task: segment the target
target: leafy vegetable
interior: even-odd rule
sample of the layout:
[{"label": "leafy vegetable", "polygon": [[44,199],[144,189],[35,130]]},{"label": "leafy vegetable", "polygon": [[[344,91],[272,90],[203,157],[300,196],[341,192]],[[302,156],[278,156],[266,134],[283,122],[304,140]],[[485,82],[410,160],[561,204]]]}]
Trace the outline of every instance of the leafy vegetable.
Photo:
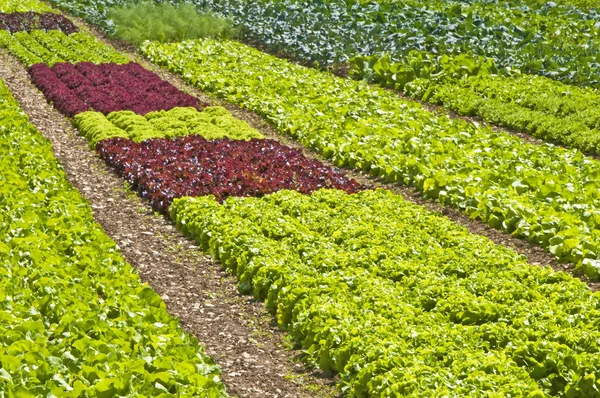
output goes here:
[{"label": "leafy vegetable", "polygon": [[185,196],[195,196],[212,195],[220,200],[233,196],[260,196],[283,189],[294,189],[306,194],[321,188],[339,188],[351,193],[360,191],[361,187],[356,181],[346,178],[342,173],[315,160],[308,159],[299,151],[280,144],[276,141],[270,140],[253,139],[249,141],[233,141],[226,138],[216,141],[208,141],[203,137],[191,135],[184,137],[177,137],[171,140],[163,139],[152,139],[139,143],[121,138],[113,138],[99,142],[96,147],[101,158],[120,175],[124,177],[142,197],[148,197],[156,211],[166,211],[174,198]]},{"label": "leafy vegetable", "polygon": [[80,113],[74,117],[73,121],[82,136],[87,138],[93,148],[101,140],[117,137],[128,138],[136,142],[141,142],[151,138],[171,138],[189,135],[199,135],[209,140],[220,139],[225,137],[238,140],[248,140],[252,138],[264,138],[258,131],[252,128],[245,122],[235,118],[223,107],[211,106],[206,108],[201,112],[194,108],[174,108],[168,111],[157,111],[148,113],[144,116],[128,111],[113,112],[105,116],[101,113],[95,112],[86,112]]},{"label": "leafy vegetable", "polygon": [[526,132],[540,138],[570,146],[589,153],[600,154],[600,95],[595,89],[572,86],[543,77],[513,73],[506,76],[507,71],[499,71],[490,59],[461,56],[453,57],[414,52],[399,62],[392,61],[389,56],[358,57],[352,60],[351,76],[363,78],[404,92],[409,95],[453,110],[466,115],[477,115],[489,122]]},{"label": "leafy vegetable", "polygon": [[4,13],[19,12],[27,12],[31,11],[40,12],[57,12],[51,7],[42,1],[36,0],[3,0],[0,3],[0,12]]},{"label": "leafy vegetable", "polygon": [[600,277],[600,267],[596,266],[600,258],[600,214],[599,191],[600,161],[585,157],[581,152],[545,145],[532,145],[516,137],[426,111],[418,104],[404,100],[393,93],[363,83],[335,77],[329,74],[292,64],[237,43],[205,40],[171,44],[145,43],[140,50],[150,59],[185,77],[190,83],[265,116],[281,132],[289,135],[334,161],[336,165],[357,168],[391,181],[414,186],[427,196],[461,209],[473,218],[484,220],[490,225],[527,239],[545,248],[561,260],[573,262],[592,278]]},{"label": "leafy vegetable", "polygon": [[2,82],[0,89],[0,217],[0,394],[9,397],[49,397],[182,396],[227,397],[220,376],[220,371],[195,338],[182,330],[177,320],[168,314],[164,303],[156,293],[141,281],[134,269],[125,261],[114,243],[94,220],[90,206],[69,183],[53,155],[51,144],[32,126]]},{"label": "leafy vegetable", "polygon": [[122,65],[110,63],[96,65],[90,62],[81,62],[76,64],[66,63],[57,63],[52,67],[42,64],[35,64],[28,69],[33,82],[44,94],[49,102],[53,103],[58,110],[69,116],[92,109],[106,114],[117,111],[130,110],[140,114],[186,106],[200,108],[206,106],[195,97],[183,92],[151,71],[145,69],[137,63],[129,63]]},{"label": "leafy vegetable", "polygon": [[0,29],[8,30],[11,33],[22,31],[40,30],[59,30],[66,34],[70,34],[78,31],[79,30],[69,19],[59,14],[49,13],[25,12],[15,13],[0,13]]},{"label": "leafy vegetable", "polygon": [[0,47],[6,48],[9,52],[27,66],[39,63],[44,63],[51,66],[56,63],[67,62],[76,63],[80,62],[107,63],[114,63],[123,64],[131,61],[128,57],[118,52],[108,45],[103,43],[88,33],[79,32],[67,35],[59,31],[53,30],[46,32],[41,30],[28,32],[18,32],[12,35],[5,31],[0,30]]},{"label": "leafy vegetable", "polygon": [[598,360],[600,331],[595,326],[600,318],[600,296],[572,277],[528,264],[514,252],[471,233],[445,218],[427,211],[387,191],[365,191],[351,195],[332,190],[320,190],[309,196],[290,191],[282,191],[260,198],[229,198],[221,205],[211,197],[176,199],[171,207],[171,215],[181,229],[191,236],[237,277],[240,290],[265,301],[281,326],[317,367],[340,372],[342,387],[349,397],[443,396],[538,397],[598,397],[600,369]]}]

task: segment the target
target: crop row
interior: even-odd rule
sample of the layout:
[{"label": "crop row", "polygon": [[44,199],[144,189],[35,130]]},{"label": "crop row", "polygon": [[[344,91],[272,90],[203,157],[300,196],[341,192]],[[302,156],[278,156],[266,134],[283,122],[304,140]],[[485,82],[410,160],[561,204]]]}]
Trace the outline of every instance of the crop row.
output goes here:
[{"label": "crop row", "polygon": [[351,193],[360,191],[360,186],[356,181],[349,179],[339,172],[315,160],[308,159],[299,151],[280,144],[274,140],[254,139],[247,141],[240,141],[225,139],[209,141],[200,136],[193,135],[171,139],[152,139],[139,143],[123,138],[113,138],[99,142],[96,148],[100,156],[118,174],[126,179],[141,196],[149,199],[156,211],[166,211],[174,198],[185,196],[199,196],[212,195],[219,200],[232,196],[261,196],[282,189],[293,189],[303,193],[310,193],[321,188],[339,188]]},{"label": "crop row", "polygon": [[[503,0],[463,2],[447,1],[417,2],[363,1],[348,5],[337,0],[300,2],[296,0],[229,1],[195,0],[199,6],[212,8],[229,15],[245,28],[244,37],[274,51],[292,56],[303,61],[315,61],[326,64],[339,61],[348,62],[358,67],[353,76],[375,80],[389,87],[393,87],[419,99],[443,105],[462,114],[480,116],[489,122],[526,132],[542,139],[567,145],[589,153],[599,153],[599,143],[595,104],[598,96],[595,90],[573,88],[552,79],[595,86],[599,84],[596,70],[600,60],[594,48],[600,48],[600,32],[595,22],[600,15],[597,9],[577,9],[565,1],[560,5],[534,0],[514,4]],[[91,21],[105,23],[105,28],[110,30],[105,14],[107,3],[101,0],[84,1],[86,7],[104,9],[101,13],[88,15]],[[464,76],[476,74],[482,63],[493,65],[496,76]],[[59,3],[62,7],[77,7],[79,2],[68,1],[69,5]],[[528,73],[546,75],[547,79],[521,73],[519,69]],[[326,23],[328,17],[339,21]]]},{"label": "crop row", "polygon": [[2,0],[0,3],[0,13],[25,12],[52,12],[57,13],[50,6],[45,3],[38,0]]},{"label": "crop row", "polygon": [[345,393],[356,397],[443,396],[546,397],[598,397],[600,366],[598,360],[600,331],[594,326],[600,316],[600,300],[584,284],[565,274],[530,265],[512,251],[473,234],[443,217],[433,214],[386,191],[364,191],[354,195],[332,190],[320,190],[310,196],[291,191],[282,191],[260,198],[229,198],[221,205],[211,197],[183,198],[174,201],[170,212],[177,225],[237,276],[241,290],[263,300],[276,316],[279,324],[320,369],[340,372]]},{"label": "crop row", "polygon": [[231,17],[244,28],[246,38],[279,53],[279,51],[304,61],[317,61],[321,64],[346,61],[354,56],[391,53],[396,59],[414,49],[439,54],[471,54],[493,58],[500,67],[518,68],[527,73],[539,74],[576,84],[600,84],[595,71],[599,62],[600,32],[596,26],[597,14],[562,6],[539,8],[528,8],[514,2],[478,0],[468,2],[452,1],[353,2],[349,4],[340,0],[331,1],[267,0],[254,1],[244,0],[196,0],[199,6],[208,7]]},{"label": "crop row", "polygon": [[[396,59],[414,49],[439,54],[470,54],[491,57],[502,67],[518,68],[527,73],[539,74],[577,84],[600,84],[596,72],[600,47],[600,32],[596,24],[599,15],[597,9],[581,9],[565,4],[535,1],[526,6],[522,1],[510,2],[503,0],[444,1],[440,0],[424,2],[415,0],[387,1],[295,0],[185,0],[201,9],[208,8],[232,18],[242,29],[244,38],[278,53],[283,53],[303,61],[316,62],[322,65],[346,61],[355,56],[391,53]],[[112,6],[126,4],[128,0],[50,0],[55,4],[111,32],[114,25],[107,15]]]},{"label": "crop row", "polygon": [[[69,116],[74,116],[74,124],[93,146],[97,145],[102,158],[120,174],[125,176],[144,197],[148,197],[156,210],[165,211],[174,197],[211,194],[221,199],[231,195],[262,195],[281,189],[296,189],[307,193],[323,187],[343,188],[351,192],[359,189],[358,184],[319,162],[307,159],[299,152],[271,141],[257,141],[246,143],[224,141],[209,142],[205,139],[220,139],[226,137],[238,139],[264,138],[261,134],[242,121],[234,118],[223,107],[212,107],[202,112],[194,109],[206,106],[196,98],[184,93],[136,63],[116,64],[81,62],[75,64],[58,62],[51,67],[43,63],[35,64],[28,68],[32,81],[58,110]],[[147,140],[153,138],[173,138],[187,135],[197,135],[183,140]],[[145,142],[139,145],[124,138]],[[198,158],[190,148],[204,155]],[[58,40],[66,39],[71,36],[57,36]]]},{"label": "crop row", "polygon": [[171,138],[192,135],[199,135],[209,140],[214,140],[227,137],[236,140],[248,140],[252,138],[264,138],[258,131],[252,128],[246,123],[233,117],[224,107],[210,106],[205,108],[200,112],[194,108],[174,108],[168,111],[157,111],[148,113],[143,116],[130,111],[113,112],[106,116],[98,112],[86,112],[80,113],[73,118],[73,123],[83,137],[88,139],[93,148],[98,142],[106,139],[119,137],[130,139],[136,142],[140,142],[153,138]]},{"label": "crop row", "polygon": [[351,76],[369,80],[403,92],[413,97],[446,107],[465,115],[477,115],[489,122],[526,132],[542,139],[561,143],[591,153],[600,154],[600,96],[595,89],[572,86],[540,76],[514,74],[507,76],[500,74],[498,68],[488,59],[461,56],[453,57],[414,52],[395,63],[387,56],[358,57],[352,60]]},{"label": "crop row", "polygon": [[57,109],[68,116],[73,116],[84,111],[93,110],[107,114],[111,112],[126,110],[131,110],[139,114],[144,114],[154,111],[171,109],[175,107],[205,107],[197,98],[183,92],[154,73],[133,62],[121,65],[108,63],[98,65],[90,62],[81,62],[76,64],[66,63],[58,63],[51,67],[44,64],[36,64],[30,67],[29,71],[33,84],[43,92],[47,100],[52,102]]},{"label": "crop row", "polygon": [[66,34],[71,34],[80,30],[68,19],[61,14],[49,13],[25,12],[23,13],[0,13],[0,30],[6,30],[11,33],[23,31],[42,30],[59,30]]},{"label": "crop row", "polygon": [[360,82],[339,78],[272,57],[238,43],[205,40],[171,44],[146,43],[140,50],[150,59],[185,77],[190,83],[265,116],[281,132],[289,135],[334,161],[336,165],[358,168],[391,181],[414,186],[427,196],[462,209],[470,216],[529,240],[546,248],[560,259],[574,262],[592,277],[597,277],[600,251],[600,211],[599,207],[600,193],[600,163],[574,150],[567,150],[549,145],[533,145],[513,136],[426,111],[418,104],[403,100],[393,93]]},{"label": "crop row", "polygon": [[[169,211],[178,226],[238,277],[241,290],[265,300],[279,323],[320,369],[340,372],[344,390],[350,396],[522,396],[530,398],[549,396],[598,397],[600,371],[597,323],[600,303],[584,284],[563,273],[531,266],[509,249],[494,244],[387,191],[362,191],[352,196],[337,190],[319,190],[310,195],[284,190],[261,198],[227,198],[228,190],[266,188],[279,182],[327,183],[314,169],[358,191],[357,184],[331,169],[325,168],[270,140],[209,141],[194,135],[170,140],[154,139],[138,143],[118,137],[102,141],[96,145],[103,158],[137,187],[141,194],[169,195],[176,189],[203,187],[217,196],[176,199]],[[267,116],[277,127],[341,163],[419,186],[431,195],[479,213],[494,225],[515,221],[495,215],[513,204],[496,198],[522,199],[529,209],[558,208],[575,221],[577,212],[590,215],[581,222],[595,222],[596,212],[579,204],[580,198],[594,199],[595,164],[575,151],[529,146],[514,138],[428,113],[388,92],[266,58],[235,43],[170,46],[145,45],[144,50],[194,83]],[[79,119],[86,120],[92,140],[115,128],[136,133],[138,124],[152,123],[154,115],[164,115],[169,126],[175,110],[136,117],[130,112],[81,114]],[[523,231],[556,236],[557,225],[521,225]],[[286,168],[292,158],[303,164],[301,177]],[[505,185],[518,174],[527,179],[519,184]],[[553,242],[556,252],[573,242]],[[538,213],[523,213],[540,222]],[[480,207],[471,200],[488,200]]]},{"label": "crop row", "polygon": [[87,32],[79,32],[68,35],[56,30],[46,31],[39,30],[28,32],[18,32],[12,35],[6,31],[0,30],[0,47],[4,48],[27,66],[39,63],[44,63],[51,66],[56,63],[67,62],[76,63],[80,62],[107,63],[125,64],[131,61],[127,56],[118,52],[111,47],[103,43]]},{"label": "crop row", "polygon": [[2,395],[11,397],[50,396],[75,397],[155,396],[226,396],[219,369],[204,352],[198,341],[180,328],[177,320],[169,315],[161,298],[143,283],[99,225],[95,223],[90,206],[69,183],[53,155],[52,147],[32,125],[2,82],[0,90],[0,145],[2,152],[0,159],[0,317],[0,390]]},{"label": "crop row", "polygon": [[[536,7],[542,9],[549,7],[552,7],[557,4],[569,7],[574,7],[579,8],[584,10],[589,9],[590,12],[598,12],[598,3],[594,0],[558,0],[554,2],[549,2],[545,0],[523,0],[522,2],[529,7]],[[501,0],[504,1],[511,1],[509,0]]]}]

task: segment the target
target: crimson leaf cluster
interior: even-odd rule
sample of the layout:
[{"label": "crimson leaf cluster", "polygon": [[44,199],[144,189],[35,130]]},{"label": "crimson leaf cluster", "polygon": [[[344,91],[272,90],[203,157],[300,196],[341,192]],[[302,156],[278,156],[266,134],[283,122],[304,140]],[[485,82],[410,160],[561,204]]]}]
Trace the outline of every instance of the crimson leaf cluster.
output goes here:
[{"label": "crimson leaf cluster", "polygon": [[0,13],[0,30],[7,30],[11,33],[19,32],[23,31],[42,30],[46,31],[51,30],[59,30],[66,34],[74,33],[79,31],[78,27],[72,23],[69,19],[60,14],[50,13],[24,12],[16,12],[12,13]]},{"label": "crimson leaf cluster", "polygon": [[152,139],[139,143],[123,138],[112,138],[99,142],[96,148],[102,159],[121,176],[131,183],[141,196],[148,198],[156,211],[166,211],[175,197],[214,195],[217,200],[221,201],[231,196],[260,196],[284,189],[296,190],[307,194],[322,188],[337,188],[353,194],[363,189],[359,183],[343,175],[343,173],[316,160],[306,158],[300,151],[283,145],[273,140],[253,139],[249,141],[239,141],[226,139],[209,141],[199,136],[185,136],[172,139]]},{"label": "crimson leaf cluster", "polygon": [[69,116],[73,116],[84,111],[93,110],[107,114],[115,111],[130,110],[143,115],[152,111],[167,110],[177,107],[195,107],[200,109],[206,106],[196,98],[180,90],[154,73],[145,69],[137,63],[130,63],[122,65],[112,63],[98,64],[87,62],[81,62],[76,64],[66,63],[58,63],[51,67],[44,64],[36,64],[31,66],[29,70],[33,83],[43,92],[47,100],[53,103],[58,110]]}]

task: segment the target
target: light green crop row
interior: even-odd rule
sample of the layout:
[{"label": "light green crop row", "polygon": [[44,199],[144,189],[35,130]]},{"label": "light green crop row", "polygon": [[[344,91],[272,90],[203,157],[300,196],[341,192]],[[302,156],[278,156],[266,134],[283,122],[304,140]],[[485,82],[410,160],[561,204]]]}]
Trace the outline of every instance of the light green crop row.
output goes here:
[{"label": "light green crop row", "polygon": [[0,0],[0,12],[5,13],[34,11],[35,12],[56,12],[48,5],[38,0]]},{"label": "light green crop row", "polygon": [[249,140],[253,138],[264,138],[264,136],[243,121],[235,118],[224,107],[212,106],[199,111],[194,108],[176,108],[166,111],[151,112],[143,116],[130,111],[112,112],[106,116],[98,112],[84,112],[75,116],[73,120],[75,126],[90,143],[93,148],[101,140],[116,137],[128,138],[138,142],[153,138],[171,138],[193,134],[202,136],[208,140],[214,140],[226,137],[236,140]]},{"label": "light green crop row", "polygon": [[39,63],[44,63],[51,66],[59,62],[65,62],[76,63],[80,62],[107,63],[113,62],[121,65],[132,61],[108,45],[103,43],[87,32],[79,32],[67,35],[57,30],[44,31],[40,30],[29,32],[18,32],[12,35],[6,31],[0,30],[0,47],[5,48],[20,61],[27,66]]},{"label": "light green crop row", "polygon": [[461,114],[479,116],[489,122],[526,132],[539,138],[560,143],[591,153],[600,154],[600,94],[596,89],[568,85],[545,77],[519,74],[505,76],[497,73],[513,73],[508,71],[498,71],[490,60],[465,56],[448,57],[414,51],[400,62],[392,62],[388,56],[357,57],[353,60],[351,74],[403,92],[413,97],[432,103],[442,105]]},{"label": "light green crop row", "polygon": [[599,397],[600,381],[600,296],[572,277],[528,264],[514,252],[471,233],[447,219],[408,202],[388,191],[365,191],[352,195],[333,190],[320,190],[310,196],[291,191],[281,191],[262,198],[229,198],[221,205],[211,197],[175,199],[170,211],[179,228],[197,241],[238,278],[240,290],[266,301],[279,324],[318,367],[339,372],[343,389],[352,397]]},{"label": "light green crop row", "polygon": [[575,150],[566,150],[550,145],[532,145],[512,135],[497,132],[424,110],[419,104],[407,101],[388,91],[364,83],[335,77],[330,74],[299,66],[265,54],[239,43],[204,40],[170,44],[145,43],[140,49],[149,59],[179,74],[196,86],[263,115],[281,132],[290,135],[341,166],[358,168],[391,181],[414,186],[427,196],[464,210],[468,215],[542,246],[562,260],[574,262],[593,278],[600,276],[600,163]]},{"label": "light green crop row", "polygon": [[164,303],[156,293],[141,281],[134,269],[125,261],[114,243],[94,220],[90,206],[69,183],[53,155],[51,145],[30,123],[4,85],[0,83],[0,229],[0,395],[7,397],[207,397],[227,397],[220,376],[220,371],[195,338],[182,330],[175,319],[168,314]]}]

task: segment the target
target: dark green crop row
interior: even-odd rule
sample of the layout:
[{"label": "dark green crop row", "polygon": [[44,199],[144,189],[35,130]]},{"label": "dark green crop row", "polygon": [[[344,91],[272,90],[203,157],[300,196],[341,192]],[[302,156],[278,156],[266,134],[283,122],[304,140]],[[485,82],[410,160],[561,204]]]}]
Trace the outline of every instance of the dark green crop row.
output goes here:
[{"label": "dark green crop row", "polygon": [[443,106],[464,115],[478,115],[489,122],[528,133],[542,139],[567,145],[589,153],[600,154],[600,93],[595,89],[568,85],[545,77],[499,71],[492,60],[462,56],[452,57],[414,52],[403,58],[403,62],[394,62],[387,56],[357,57],[351,61],[352,68],[350,74],[356,78],[365,79],[403,92],[415,98]]},{"label": "dark green crop row", "polygon": [[358,168],[391,181],[414,186],[427,196],[463,210],[471,217],[483,220],[493,227],[501,229],[540,245],[562,260],[574,262],[590,276],[597,279],[600,273],[600,162],[586,157],[580,152],[547,145],[532,145],[512,135],[497,132],[426,111],[418,104],[401,99],[394,93],[359,82],[335,77],[330,74],[299,66],[262,53],[239,43],[205,40],[162,45],[147,42],[140,50],[150,59],[183,76],[191,83],[260,114],[272,122],[279,131],[293,137],[341,166]]},{"label": "dark green crop row", "polygon": [[320,190],[310,196],[291,191],[280,191],[262,198],[229,198],[221,205],[211,197],[175,199],[170,214],[179,227],[207,250],[238,278],[240,289],[265,301],[279,323],[320,369],[340,372],[342,389],[351,397],[551,397],[587,398],[600,397],[600,331],[600,295],[592,293],[583,283],[565,274],[530,265],[512,251],[471,233],[445,218],[431,213],[387,191],[365,191],[352,195],[332,190]]},{"label": "dark green crop row", "polygon": [[69,183],[53,155],[52,146],[30,123],[4,85],[0,83],[0,229],[0,395],[8,397],[173,397],[218,397],[227,396],[220,378],[220,371],[195,338],[183,332],[176,319],[169,315],[161,298],[140,279],[99,225],[95,223],[90,206]]},{"label": "dark green crop row", "polygon": [[[563,0],[558,4],[540,0],[507,1],[503,0],[437,0],[424,2],[416,0],[388,1],[296,0],[168,0],[173,3],[194,3],[201,9],[211,9],[233,19],[237,25],[243,28],[244,38],[278,53],[282,53],[305,62],[316,62],[321,65],[344,62],[358,55],[374,55],[388,53],[399,59],[413,49],[438,54],[470,54],[493,58],[499,66],[521,69],[525,73],[538,74],[571,83],[590,85],[600,85],[597,70],[600,63],[600,43],[599,8],[574,8],[570,3],[590,4],[587,0]],[[50,0],[56,5],[110,31],[114,30],[114,22],[107,17],[112,6],[127,4],[132,0]],[[167,0],[156,0],[158,4]]]},{"label": "dark green crop row", "polygon": [[450,0],[421,1],[411,0],[394,1],[290,0],[193,0],[201,7],[208,7],[234,19],[244,30],[246,39],[278,53],[283,53],[302,61],[317,62],[322,65],[345,61],[357,55],[373,55],[389,53],[398,59],[414,49],[439,54],[467,54],[492,58],[499,66],[521,69],[524,73],[539,74],[571,83],[590,85],[600,85],[597,72],[600,61],[600,27],[597,23],[599,14],[592,10],[585,11],[564,6],[528,8],[518,1],[476,0],[472,1]]}]

